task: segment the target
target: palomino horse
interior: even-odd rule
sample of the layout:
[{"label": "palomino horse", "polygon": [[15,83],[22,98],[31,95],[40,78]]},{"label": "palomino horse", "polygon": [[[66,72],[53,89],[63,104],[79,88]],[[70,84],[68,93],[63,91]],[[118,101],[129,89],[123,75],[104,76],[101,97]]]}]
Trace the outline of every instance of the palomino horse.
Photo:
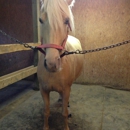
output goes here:
[{"label": "palomino horse", "polygon": [[69,130],[68,123],[68,108],[67,110],[68,105],[71,87],[71,86],[73,82],[79,75],[81,71],[83,64],[83,55],[71,55],[65,56],[61,58],[61,55],[65,50],[70,51],[78,50],[82,50],[81,45],[79,40],[72,36],[68,35],[69,31],[74,29],[73,17],[71,11],[71,5],[75,2],[71,0],[43,0],[42,3],[41,11],[41,15],[39,19],[41,23],[41,41],[43,46],[43,50],[45,54],[41,54],[38,65],[38,69],[37,72],[40,86],[40,90],[44,101],[44,125],[43,129],[45,130],[49,130],[48,119],[50,112],[50,105],[49,94],[52,90],[58,92],[62,101],[62,112],[64,119],[64,130]]}]

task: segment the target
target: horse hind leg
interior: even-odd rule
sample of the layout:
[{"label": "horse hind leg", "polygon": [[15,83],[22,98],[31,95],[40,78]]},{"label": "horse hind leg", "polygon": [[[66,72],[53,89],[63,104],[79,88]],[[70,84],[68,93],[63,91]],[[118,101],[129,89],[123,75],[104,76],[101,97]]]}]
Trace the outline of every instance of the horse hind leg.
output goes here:
[{"label": "horse hind leg", "polygon": [[50,107],[53,108],[58,108],[62,107],[62,98],[60,94],[59,93],[59,97],[57,101],[53,103]]},{"label": "horse hind leg", "polygon": [[[62,97],[59,93],[59,98],[56,104],[57,104],[57,106],[61,107],[62,105],[63,99],[62,101]],[[70,108],[70,105],[68,101],[68,108],[67,106],[68,112],[68,118],[71,118],[72,116]]]},{"label": "horse hind leg", "polygon": [[[59,98],[58,99],[52,106],[53,107],[58,107],[56,108],[62,107],[62,103],[63,105],[62,101],[63,103],[62,96],[63,95],[59,94]],[[70,105],[68,101],[68,108],[67,106],[68,112],[68,118],[71,118],[72,116],[70,109]]]},{"label": "horse hind leg", "polygon": [[70,105],[68,101],[68,108],[67,106],[68,112],[68,118],[71,118],[72,116],[70,109]]}]

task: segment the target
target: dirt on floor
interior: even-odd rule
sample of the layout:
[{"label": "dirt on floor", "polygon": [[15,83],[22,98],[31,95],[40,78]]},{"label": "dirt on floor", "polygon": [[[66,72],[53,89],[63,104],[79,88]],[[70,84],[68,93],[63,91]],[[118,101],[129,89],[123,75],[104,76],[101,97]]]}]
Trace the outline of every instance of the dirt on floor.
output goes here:
[{"label": "dirt on floor", "polygon": [[[96,85],[85,85],[73,84],[70,99],[70,105],[72,116],[73,117],[69,120],[69,124],[70,130],[130,130],[130,92],[111,89]],[[14,109],[2,118],[0,120],[0,130],[42,130],[43,128],[43,121],[44,123],[43,112],[44,104],[41,95],[39,91],[37,91],[28,98],[20,104]],[[49,122],[50,130],[62,130],[64,129],[63,124],[63,119],[61,111],[61,108],[57,108],[53,107],[51,109],[51,113],[49,118]],[[51,95],[51,104],[53,104],[58,99],[58,95],[56,92],[52,92]]]}]

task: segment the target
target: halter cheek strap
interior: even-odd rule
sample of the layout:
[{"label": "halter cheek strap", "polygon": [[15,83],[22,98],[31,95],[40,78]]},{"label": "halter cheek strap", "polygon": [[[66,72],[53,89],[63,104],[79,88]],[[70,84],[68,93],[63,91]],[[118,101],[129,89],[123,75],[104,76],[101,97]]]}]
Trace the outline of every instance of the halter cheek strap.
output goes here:
[{"label": "halter cheek strap", "polygon": [[[65,47],[65,45],[67,41],[68,37],[68,32],[67,35],[63,42],[62,41],[62,45],[50,44],[51,43],[46,44],[48,43],[44,44],[41,45],[36,47],[39,51],[45,55],[46,55],[46,54],[45,50],[42,49],[50,48],[54,48],[59,50],[63,50]],[[68,25],[69,28],[71,32],[72,30],[69,22]]]}]

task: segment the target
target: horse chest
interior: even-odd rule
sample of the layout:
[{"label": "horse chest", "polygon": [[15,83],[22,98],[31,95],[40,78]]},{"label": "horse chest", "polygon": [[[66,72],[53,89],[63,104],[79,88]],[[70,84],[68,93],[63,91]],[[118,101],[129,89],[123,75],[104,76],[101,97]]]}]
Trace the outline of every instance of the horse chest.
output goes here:
[{"label": "horse chest", "polygon": [[46,73],[46,74],[40,77],[40,83],[42,87],[44,90],[53,91],[58,91],[58,92],[62,91],[64,84],[64,79],[63,81],[64,77],[63,79],[62,77],[57,75],[57,74],[50,73]]}]

